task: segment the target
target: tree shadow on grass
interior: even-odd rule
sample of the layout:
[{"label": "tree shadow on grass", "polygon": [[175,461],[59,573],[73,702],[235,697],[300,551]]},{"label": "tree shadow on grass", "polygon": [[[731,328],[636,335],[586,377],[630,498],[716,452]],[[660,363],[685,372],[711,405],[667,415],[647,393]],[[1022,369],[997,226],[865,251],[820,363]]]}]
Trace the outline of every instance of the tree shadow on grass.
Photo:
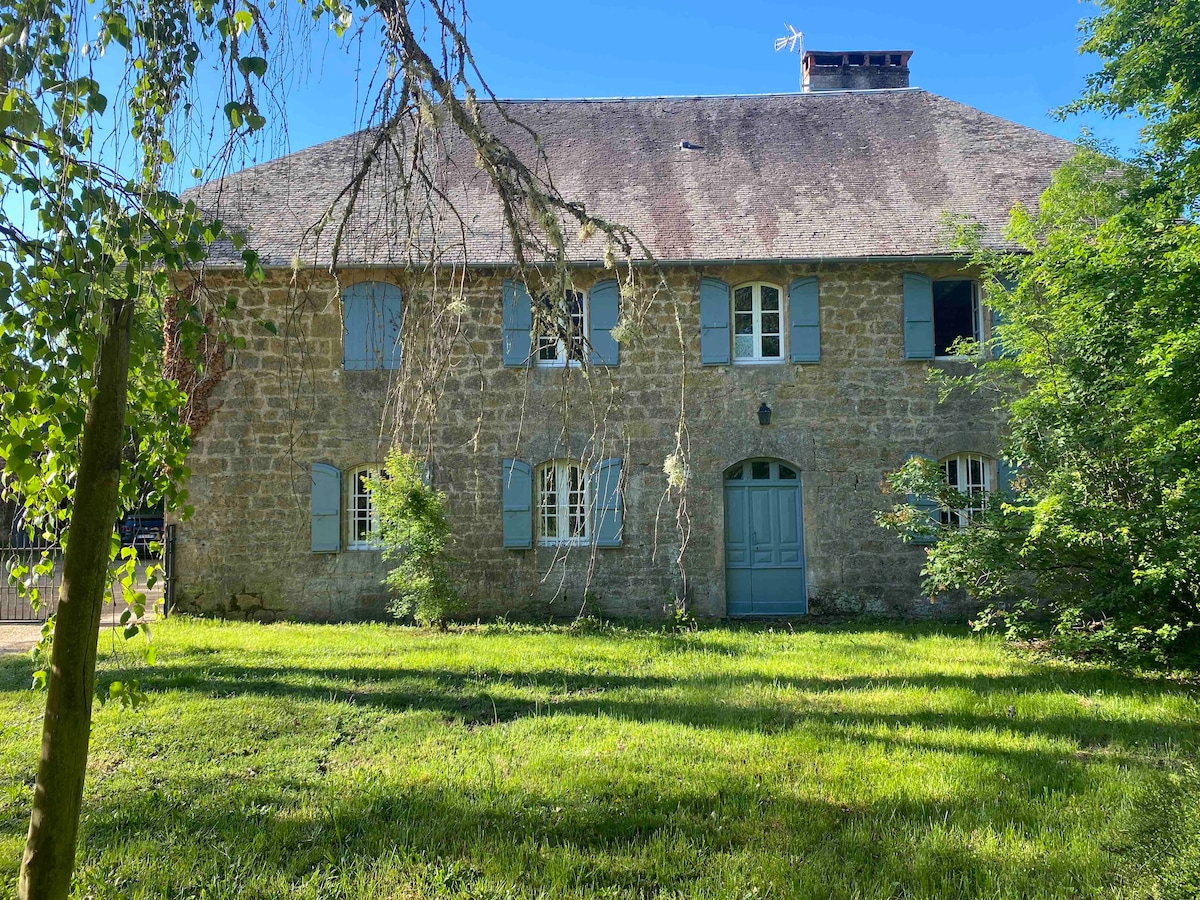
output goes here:
[{"label": "tree shadow on grass", "polygon": [[[452,871],[459,884],[451,896],[485,896],[488,883],[518,886],[514,896],[557,896],[569,888],[577,895],[656,896],[719,882],[722,867],[734,877],[758,882],[778,896],[847,896],[857,888],[863,896],[1079,896],[1085,880],[1099,884],[1099,874],[1049,841],[1036,864],[1018,854],[978,853],[952,837],[979,831],[1001,832],[1024,815],[995,796],[968,792],[951,799],[916,801],[899,797],[877,802],[844,803],[784,794],[763,786],[716,775],[704,790],[662,787],[623,797],[606,790],[603,780],[574,774],[543,794],[505,785],[450,784],[439,786],[387,781],[348,791],[329,784],[284,785],[266,778],[256,783],[221,777],[173,780],[166,786],[115,791],[88,803],[82,864],[113,876],[143,860],[136,878],[146,893],[179,896],[203,883],[213,896],[223,896],[222,880],[249,894],[255,882],[265,886],[302,883],[315,870],[368,871],[381,859],[417,880],[443,880]],[[146,863],[140,851],[158,847],[158,857]],[[1051,836],[1056,825],[1052,819],[1038,824]]]},{"label": "tree shadow on grass", "polygon": [[[1166,694],[1179,695],[1178,686],[1123,679],[1103,670],[1055,671],[1051,674],[872,676],[787,678],[743,673],[672,676],[575,673],[552,668],[527,669],[516,673],[497,668],[456,669],[387,667],[308,668],[218,664],[195,666],[172,664],[122,671],[120,678],[137,678],[145,690],[155,693],[181,691],[214,697],[261,696],[323,702],[345,702],[392,711],[434,711],[450,722],[476,727],[544,715],[604,715],[635,722],[651,722],[739,732],[779,732],[816,723],[847,728],[895,729],[915,726],[932,730],[984,731],[1063,740],[1078,748],[1172,746],[1185,751],[1200,744],[1200,725],[1164,712],[1161,718],[1088,714],[1087,706],[1096,694],[1153,702]],[[1080,715],[1042,713],[1037,708],[1043,695],[1060,695],[1079,704]],[[889,700],[896,712],[872,709],[872,692],[902,692]],[[117,676],[105,673],[100,680],[100,689]],[[938,703],[940,692],[950,692],[947,704]]]}]

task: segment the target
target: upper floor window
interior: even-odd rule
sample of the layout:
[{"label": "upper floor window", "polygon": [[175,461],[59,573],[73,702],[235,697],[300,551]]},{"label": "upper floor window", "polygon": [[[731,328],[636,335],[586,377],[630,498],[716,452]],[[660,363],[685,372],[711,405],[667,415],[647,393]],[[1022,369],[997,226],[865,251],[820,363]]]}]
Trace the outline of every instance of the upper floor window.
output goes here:
[{"label": "upper floor window", "polygon": [[756,283],[736,287],[733,291],[733,324],[734,328],[733,349],[734,361],[763,362],[783,361],[783,341],[781,288],[770,284]]},{"label": "upper floor window", "polygon": [[583,363],[587,349],[587,304],[585,295],[577,291],[567,291],[561,306],[555,305],[547,295],[539,298],[539,309],[534,324],[536,335],[535,362],[540,366],[577,365]]},{"label": "upper floor window", "polygon": [[964,528],[984,511],[987,501],[987,494],[993,490],[995,462],[980,454],[970,453],[960,453],[945,458],[939,463],[950,488],[967,498],[967,504],[960,509],[940,511],[941,523],[947,526]]},{"label": "upper floor window", "polygon": [[375,466],[363,466],[350,471],[348,480],[348,535],[347,548],[351,550],[377,549],[378,518],[372,500],[370,485],[370,480],[380,474],[380,468]]},{"label": "upper floor window", "polygon": [[953,346],[959,339],[981,341],[981,334],[979,292],[977,283],[967,279],[948,279],[933,282],[933,324],[935,352],[936,357],[951,357],[955,355]]},{"label": "upper floor window", "polygon": [[588,483],[585,471],[578,463],[570,460],[554,460],[539,466],[535,475],[536,504],[538,529],[538,543],[544,545],[567,545],[585,543],[588,537]]},{"label": "upper floor window", "polygon": [[342,295],[343,308],[344,368],[350,370],[399,369],[401,356],[401,330],[402,312],[401,291],[394,285],[382,282],[363,282],[346,288]]}]

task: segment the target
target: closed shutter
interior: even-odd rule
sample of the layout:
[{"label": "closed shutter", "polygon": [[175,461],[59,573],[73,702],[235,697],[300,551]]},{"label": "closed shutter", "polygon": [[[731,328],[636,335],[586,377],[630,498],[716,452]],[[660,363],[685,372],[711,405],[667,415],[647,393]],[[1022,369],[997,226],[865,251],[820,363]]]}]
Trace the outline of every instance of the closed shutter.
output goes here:
[{"label": "closed shutter", "polygon": [[532,301],[524,285],[505,279],[502,290],[502,349],[503,365],[511,367],[530,365],[531,359]]},{"label": "closed shutter", "polygon": [[531,465],[521,460],[503,459],[502,464],[502,513],[503,547],[513,549],[526,549],[532,546],[533,519],[532,513],[533,474]]},{"label": "closed shutter", "polygon": [[591,476],[591,492],[593,507],[594,544],[598,547],[618,547],[622,545],[623,527],[623,511],[621,477],[622,473],[622,460],[618,458],[610,458],[593,465]]},{"label": "closed shutter", "polygon": [[[939,507],[937,502],[934,498],[923,495],[909,494],[906,498],[906,503],[917,508],[918,514],[926,517],[936,525],[940,525],[939,512]],[[936,542],[936,536],[931,534],[921,534],[912,536],[912,543],[929,544]],[[906,459],[921,458],[934,462],[932,458],[918,452],[911,452],[906,455]],[[923,522],[920,527],[925,527]]]},{"label": "closed shutter", "polygon": [[588,301],[589,329],[589,341],[591,345],[590,361],[592,365],[615,366],[619,365],[619,344],[612,336],[612,330],[616,327],[619,314],[619,286],[616,280],[602,282],[594,286],[589,293]]},{"label": "closed shutter", "polygon": [[343,363],[345,370],[365,370],[375,368],[375,344],[373,302],[369,285],[359,284],[347,288],[343,293],[343,342],[344,348]]},{"label": "closed shutter", "polygon": [[903,277],[904,330],[905,346],[905,357],[909,359],[932,359],[935,355],[932,281],[927,276],[907,272]]},{"label": "closed shutter", "polygon": [[820,315],[818,282],[815,277],[793,280],[789,286],[788,295],[790,326],[790,360],[796,363],[816,363],[820,361]]},{"label": "closed shutter", "polygon": [[700,285],[701,355],[701,365],[720,365],[729,364],[731,359],[730,316],[730,288],[725,282],[712,278],[702,278]]},{"label": "closed shutter", "polygon": [[341,521],[341,472],[336,468],[324,463],[315,463],[311,470],[311,493],[310,502],[311,524],[311,548],[313,553],[335,553],[340,551]]},{"label": "closed shutter", "polygon": [[376,326],[383,369],[393,370],[400,368],[401,354],[402,297],[400,291],[395,285],[376,283],[375,302],[374,306],[377,318]]}]

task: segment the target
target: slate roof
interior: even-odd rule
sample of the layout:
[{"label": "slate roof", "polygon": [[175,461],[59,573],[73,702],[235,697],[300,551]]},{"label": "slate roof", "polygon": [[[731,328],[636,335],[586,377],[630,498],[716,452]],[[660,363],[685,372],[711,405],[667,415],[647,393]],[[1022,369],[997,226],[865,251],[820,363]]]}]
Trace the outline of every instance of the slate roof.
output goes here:
[{"label": "slate roof", "polygon": [[[556,184],[566,198],[584,201],[590,211],[635,228],[661,262],[852,259],[946,255],[945,213],[970,217],[982,225],[985,245],[1001,247],[1009,209],[1016,203],[1034,204],[1056,168],[1074,153],[1070,143],[919,89],[716,97],[583,100],[503,101],[507,113],[539,134]],[[231,175],[187,193],[230,224],[245,229],[267,265],[328,265],[333,230],[311,231],[349,178],[370,135],[369,131],[349,135]],[[467,261],[478,266],[510,262],[497,204],[463,137],[450,137],[444,185],[465,220]],[[384,166],[374,176],[347,231],[340,255],[341,266],[394,264],[402,260],[404,223],[396,202],[395,175]],[[575,261],[600,260],[604,244],[594,240],[571,248]],[[441,228],[439,239],[455,262],[461,259],[461,239],[453,228]],[[521,153],[529,154],[531,141],[506,125],[497,132]],[[680,150],[681,140],[703,149]],[[211,262],[233,261],[218,252]]]}]

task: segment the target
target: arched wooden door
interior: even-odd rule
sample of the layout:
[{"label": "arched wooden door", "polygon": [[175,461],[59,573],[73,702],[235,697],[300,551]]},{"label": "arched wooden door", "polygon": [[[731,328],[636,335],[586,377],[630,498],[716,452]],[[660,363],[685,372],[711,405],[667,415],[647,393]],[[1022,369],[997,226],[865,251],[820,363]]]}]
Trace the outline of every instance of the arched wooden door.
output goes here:
[{"label": "arched wooden door", "polygon": [[746,460],[728,469],[724,474],[725,558],[728,616],[781,616],[806,614],[807,602],[802,522],[802,494],[799,471],[780,460]]}]

